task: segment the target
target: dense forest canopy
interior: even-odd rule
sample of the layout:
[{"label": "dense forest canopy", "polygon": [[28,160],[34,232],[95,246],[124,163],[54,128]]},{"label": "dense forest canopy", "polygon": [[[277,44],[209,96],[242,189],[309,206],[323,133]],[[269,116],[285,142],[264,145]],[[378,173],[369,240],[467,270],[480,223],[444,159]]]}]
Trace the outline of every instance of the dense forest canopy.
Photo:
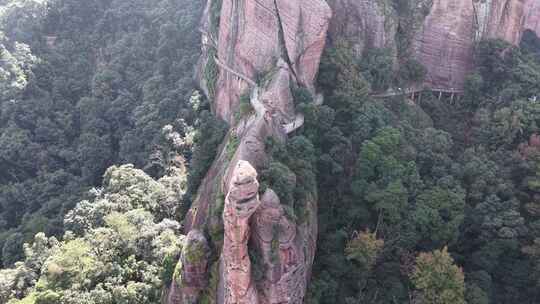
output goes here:
[{"label": "dense forest canopy", "polygon": [[[2,251],[2,262],[6,267],[21,258],[23,242],[31,240],[36,232],[44,232],[48,235],[61,235],[63,228],[63,217],[92,187],[100,185],[103,173],[112,164],[130,163],[156,177],[162,176],[174,158],[170,156],[171,149],[182,150],[186,143],[177,142],[175,147],[167,142],[167,137],[189,133],[195,119],[195,110],[190,102],[194,87],[192,78],[193,70],[198,54],[198,34],[194,31],[199,21],[202,4],[197,1],[22,1],[7,1],[2,8],[1,32],[2,51],[0,117],[0,244]],[[172,128],[163,129],[167,124]]]},{"label": "dense forest canopy", "polygon": [[[227,131],[227,125],[212,115],[207,99],[196,91],[193,75],[200,48],[198,26],[204,1],[182,0],[0,0],[0,250],[0,303],[20,304],[77,303],[160,303],[161,289],[179,274],[175,266],[185,238],[180,234],[182,218]],[[389,49],[368,49],[359,59],[346,41],[330,41],[321,62],[317,85],[326,98],[323,105],[317,104],[305,88],[293,87],[296,108],[305,115],[305,124],[283,144],[268,140],[269,163],[260,174],[262,188],[269,185],[278,193],[290,219],[302,223],[307,213],[305,202],[310,197],[318,197],[318,247],[306,303],[434,303],[439,304],[539,303],[540,295],[540,38],[527,30],[519,47],[497,40],[479,41],[475,47],[475,68],[466,81],[464,93],[457,97],[424,92],[413,101],[408,95],[377,99],[371,93],[424,78],[425,69],[400,49],[401,68],[396,70]],[[396,8],[408,7],[415,1],[395,0]]]},{"label": "dense forest canopy", "polygon": [[[386,52],[370,50],[360,61],[355,59],[346,43],[338,43],[327,49],[319,75],[319,84],[326,96],[325,105],[318,107],[309,104],[305,106],[309,119],[303,132],[315,145],[318,156],[316,173],[319,192],[319,241],[309,303],[407,303],[414,301],[425,303],[536,303],[540,300],[538,290],[539,283],[538,176],[540,65],[539,56],[540,40],[533,32],[526,32],[520,48],[498,40],[480,41],[475,48],[475,71],[467,78],[464,95],[457,98],[424,92],[414,100],[401,96],[381,100],[370,97],[369,90],[383,86],[397,76],[373,77],[373,70],[391,70],[392,61],[370,58]],[[453,262],[463,269],[454,269]]]}]

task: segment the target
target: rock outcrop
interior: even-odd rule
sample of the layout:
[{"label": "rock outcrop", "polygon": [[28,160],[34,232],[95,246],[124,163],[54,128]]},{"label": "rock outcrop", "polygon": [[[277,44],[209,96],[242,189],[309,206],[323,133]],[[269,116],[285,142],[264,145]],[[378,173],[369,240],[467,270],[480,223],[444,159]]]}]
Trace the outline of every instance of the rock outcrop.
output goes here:
[{"label": "rock outcrop", "polygon": [[539,36],[540,36],[540,1],[529,1],[527,4],[526,8],[524,9],[525,13],[525,17],[524,28],[530,30],[534,32]]},{"label": "rock outcrop", "polygon": [[168,303],[196,304],[201,292],[207,287],[208,281],[208,261],[210,250],[206,238],[202,232],[194,229],[188,233],[184,246],[181,253],[180,260],[175,270],[174,281],[170,289],[167,300]]},{"label": "rock outcrop", "polygon": [[306,292],[310,266],[313,261],[314,248],[315,242],[316,230],[298,229],[295,222],[288,218],[278,197],[274,191],[268,189],[261,198],[261,205],[253,216],[252,232],[251,241],[260,250],[262,263],[264,271],[262,280],[258,281],[259,298],[262,299],[261,303],[286,303],[301,304]]},{"label": "rock outcrop", "polygon": [[[243,303],[247,304],[256,303],[266,304],[275,303],[281,303],[302,304],[307,286],[309,270],[313,261],[314,247],[314,231],[300,227],[293,221],[288,219],[278,197],[275,192],[269,189],[259,199],[259,187],[256,170],[247,161],[239,161],[235,167],[228,194],[225,200],[225,209],[223,215],[225,236],[222,254],[224,285],[229,288],[224,289],[223,303]],[[263,273],[261,278],[255,278],[252,273],[252,267],[259,267],[258,271]],[[250,259],[253,254],[257,256],[256,264]]]},{"label": "rock outcrop", "polygon": [[225,200],[225,206],[223,214],[224,228],[225,233],[222,254],[222,259],[224,267],[224,284],[229,288],[225,288],[224,303],[238,304],[259,303],[259,299],[254,281],[252,277],[252,264],[250,260],[248,245],[251,229],[249,224],[252,215],[256,212],[260,205],[259,195],[258,193],[259,187],[256,170],[247,161],[240,161],[234,169],[233,178],[231,182],[230,189]]},{"label": "rock outcrop", "polygon": [[[309,210],[305,219],[300,223],[288,219],[276,193],[269,188],[260,199],[256,171],[265,167],[268,158],[264,147],[269,137],[282,142],[287,140],[287,134],[303,124],[303,116],[295,113],[291,87],[302,86],[315,93],[314,83],[325,44],[331,13],[330,7],[322,0],[209,0],[201,26],[203,45],[202,55],[197,73],[201,87],[211,100],[215,114],[230,124],[230,129],[211,167],[202,182],[195,200],[184,221],[185,231],[206,231],[212,245],[214,258],[212,269],[218,269],[219,274],[209,279],[217,282],[216,286],[208,283],[204,296],[211,295],[211,303],[269,303],[303,303],[316,248],[317,226],[315,199],[307,202]],[[187,295],[201,295],[199,282],[182,278],[180,282],[175,281],[172,285],[178,287],[169,298],[168,303],[177,303]],[[249,96],[252,112],[240,114],[238,107],[242,95]],[[216,22],[216,10],[219,16],[219,26]],[[251,270],[257,268],[257,277]]]},{"label": "rock outcrop", "polygon": [[434,88],[449,89],[462,88],[465,76],[472,68],[472,58],[474,42],[474,12],[472,0],[435,0],[428,15],[426,16],[421,29],[415,36],[414,41],[414,54],[417,60],[423,64],[427,70],[426,84],[430,87]]},{"label": "rock outcrop", "polygon": [[[202,259],[190,260],[187,253],[182,254],[179,273],[170,289],[168,303],[188,303],[198,301],[203,295],[209,303],[274,304],[303,302],[316,248],[317,224],[315,199],[307,202],[308,215],[301,223],[289,218],[279,200],[279,194],[268,188],[260,195],[257,173],[269,161],[264,145],[268,138],[285,141],[288,134],[303,124],[303,116],[295,112],[291,88],[300,84],[316,94],[314,83],[329,29],[329,41],[334,42],[344,39],[349,41],[359,57],[368,48],[389,48],[394,57],[396,70],[404,57],[415,58],[427,68],[426,87],[444,90],[460,89],[473,64],[473,49],[476,41],[486,38],[500,38],[517,45],[526,28],[540,34],[540,0],[418,0],[406,9],[397,11],[393,0],[327,0],[285,0],[208,0],[201,26],[203,49],[197,72],[200,86],[211,102],[214,113],[230,125],[230,129],[211,167],[203,180],[184,222],[193,244],[199,244],[212,253]],[[241,97],[249,97],[252,111],[244,114],[238,111]],[[331,20],[331,6],[335,17]]]}]

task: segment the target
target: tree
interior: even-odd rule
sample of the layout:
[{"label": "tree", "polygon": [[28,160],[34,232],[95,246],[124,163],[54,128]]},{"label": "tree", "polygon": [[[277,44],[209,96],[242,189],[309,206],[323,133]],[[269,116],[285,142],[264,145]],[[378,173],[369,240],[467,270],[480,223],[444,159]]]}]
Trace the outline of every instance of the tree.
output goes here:
[{"label": "tree", "polygon": [[335,47],[327,51],[328,61],[323,60],[319,77],[319,81],[324,86],[328,88],[333,88],[331,95],[331,104],[335,103],[338,112],[344,115],[348,112],[356,113],[360,111],[361,105],[368,100],[368,96],[370,89],[369,84],[365,79],[362,74],[359,66],[356,62],[352,48],[344,41],[339,41]]},{"label": "tree", "polygon": [[536,286],[540,286],[540,238],[535,238],[532,243],[532,244],[527,245],[522,248],[522,252],[524,253],[532,259],[534,267],[534,271],[532,275],[535,281],[536,285]]},{"label": "tree", "polygon": [[197,127],[198,131],[195,135],[194,141],[193,156],[190,165],[190,171],[188,180],[190,193],[195,193],[200,183],[207,171],[210,167],[215,156],[216,156],[218,147],[221,143],[227,131],[227,126],[225,122],[211,115],[211,113],[207,111],[201,111],[199,121]]},{"label": "tree", "polygon": [[465,290],[464,275],[461,269],[454,265],[454,261],[448,252],[447,246],[440,250],[436,250],[429,253],[422,253],[417,257],[415,268],[410,278],[415,288],[418,292],[417,296],[420,303],[439,304],[465,304],[464,296]]},{"label": "tree", "polygon": [[376,234],[369,231],[362,232],[358,232],[356,236],[349,241],[345,249],[345,253],[348,259],[357,262],[365,272],[369,272],[374,265],[378,256],[383,248],[384,244],[384,240],[377,239]]},{"label": "tree", "polygon": [[427,73],[427,70],[422,63],[413,58],[409,58],[403,62],[398,73],[399,83],[404,86],[408,86],[411,84],[422,84]]},{"label": "tree", "polygon": [[12,266],[16,262],[20,260],[23,256],[22,251],[24,239],[23,235],[20,233],[14,233],[9,236],[5,241],[2,250],[2,258],[3,266],[6,267]]},{"label": "tree", "polygon": [[405,160],[401,159],[400,150],[402,137],[400,132],[396,129],[388,127],[379,130],[376,136],[370,140],[366,141],[362,146],[356,171],[358,178],[352,182],[352,191],[357,197],[361,198],[370,203],[371,207],[378,214],[377,227],[386,221],[392,224],[398,224],[403,216],[406,208],[409,194],[407,189],[404,185],[404,181],[407,164]]},{"label": "tree", "polygon": [[424,190],[416,199],[416,205],[412,215],[412,220],[415,224],[418,232],[424,244],[429,244],[429,248],[453,243],[457,240],[459,232],[459,227],[462,223],[464,218],[465,196],[464,192],[460,187],[452,188],[440,187],[438,186],[433,188]]},{"label": "tree", "polygon": [[390,49],[385,49],[369,48],[360,64],[360,67],[364,76],[371,84],[372,89],[376,91],[386,91],[393,83],[393,57]]}]

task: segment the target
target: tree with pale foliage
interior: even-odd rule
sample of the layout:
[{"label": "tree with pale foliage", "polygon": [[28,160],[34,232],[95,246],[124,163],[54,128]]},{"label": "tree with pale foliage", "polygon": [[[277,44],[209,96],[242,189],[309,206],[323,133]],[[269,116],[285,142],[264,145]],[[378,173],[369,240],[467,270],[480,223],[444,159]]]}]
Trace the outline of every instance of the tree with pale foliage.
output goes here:
[{"label": "tree with pale foliage", "polygon": [[462,269],[455,265],[453,259],[448,252],[447,246],[442,249],[427,253],[421,253],[416,260],[416,266],[410,278],[416,290],[415,299],[418,303],[427,304],[466,304],[464,297],[465,291],[464,275]]},{"label": "tree with pale foliage", "polygon": [[372,233],[368,230],[356,233],[356,236],[349,241],[345,250],[346,257],[350,260],[354,261],[360,265],[365,271],[369,271],[374,265],[378,256],[382,250],[384,246],[384,240],[378,239],[377,240],[376,233]]},{"label": "tree with pale foliage", "polygon": [[65,216],[65,227],[71,230],[65,233],[62,241],[47,237],[42,233],[36,235],[33,245],[25,245],[25,261],[16,263],[13,269],[0,270],[0,303],[19,304],[42,304],[53,303],[72,304],[159,303],[162,287],[170,282],[174,266],[170,261],[177,261],[185,239],[180,233],[180,224],[172,219],[176,211],[176,207],[184,194],[187,184],[184,168],[171,168],[168,175],[158,180],[153,179],[141,170],[136,169],[131,165],[109,167],[104,177],[103,188],[92,191],[93,199],[81,202]]}]

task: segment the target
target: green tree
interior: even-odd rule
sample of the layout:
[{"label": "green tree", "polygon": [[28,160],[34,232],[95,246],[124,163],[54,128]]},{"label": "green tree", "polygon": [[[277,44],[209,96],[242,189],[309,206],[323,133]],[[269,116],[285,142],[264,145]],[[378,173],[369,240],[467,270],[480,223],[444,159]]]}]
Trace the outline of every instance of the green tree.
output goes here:
[{"label": "green tree", "polygon": [[465,195],[464,191],[459,187],[455,188],[437,187],[424,190],[416,199],[416,205],[412,215],[412,220],[415,224],[418,232],[424,244],[429,244],[428,248],[449,244],[456,242],[459,234],[459,228],[464,219]]}]

